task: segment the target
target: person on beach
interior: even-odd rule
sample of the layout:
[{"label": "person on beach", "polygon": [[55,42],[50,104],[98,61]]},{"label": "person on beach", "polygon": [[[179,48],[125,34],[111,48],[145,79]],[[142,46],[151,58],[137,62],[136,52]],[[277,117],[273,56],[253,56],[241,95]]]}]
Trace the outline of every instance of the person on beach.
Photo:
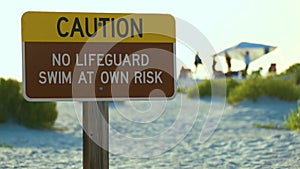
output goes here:
[{"label": "person on beach", "polygon": [[243,77],[246,77],[248,68],[250,63],[250,55],[249,51],[246,51],[245,56],[244,54],[245,60],[245,68],[243,73]]},{"label": "person on beach", "polygon": [[217,65],[216,58],[217,54],[215,54],[213,55],[213,59],[212,68],[214,74],[216,71],[216,63]]},{"label": "person on beach", "polygon": [[198,50],[195,56],[195,59],[194,64],[196,68],[197,71],[197,68],[198,64],[202,64],[202,61],[199,56],[199,53]]},{"label": "person on beach", "polygon": [[271,63],[271,64],[268,70],[268,73],[272,74],[276,74],[276,63]]},{"label": "person on beach", "polygon": [[225,57],[228,69],[227,73],[229,74],[231,71],[231,58],[227,52],[225,52]]},{"label": "person on beach", "polygon": [[246,51],[245,56],[245,64],[246,64],[245,68],[245,72],[247,72],[250,62],[250,56],[249,51]]}]

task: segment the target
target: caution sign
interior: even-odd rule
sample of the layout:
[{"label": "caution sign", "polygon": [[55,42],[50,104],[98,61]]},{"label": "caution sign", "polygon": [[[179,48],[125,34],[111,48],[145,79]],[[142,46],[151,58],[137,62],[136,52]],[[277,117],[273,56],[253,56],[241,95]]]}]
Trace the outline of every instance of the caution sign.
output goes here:
[{"label": "caution sign", "polygon": [[69,100],[96,100],[127,99],[172,98],[175,94],[175,36],[175,22],[172,16],[164,14],[127,14],[95,13],[75,13],[53,12],[25,12],[22,17],[23,68],[23,84],[24,96],[27,100],[36,101]]}]

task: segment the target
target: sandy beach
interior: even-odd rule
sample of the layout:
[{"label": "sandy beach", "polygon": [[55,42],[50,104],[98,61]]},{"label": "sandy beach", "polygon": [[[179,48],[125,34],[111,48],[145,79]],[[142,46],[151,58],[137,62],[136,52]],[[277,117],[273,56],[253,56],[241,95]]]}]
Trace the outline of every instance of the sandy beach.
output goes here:
[{"label": "sandy beach", "polygon": [[[111,148],[112,152],[118,152],[110,155],[110,168],[117,169],[137,168],[135,169],[148,168],[158,169],[185,168],[226,168],[230,169],[239,168],[276,168],[280,169],[285,168],[300,168],[300,131],[295,131],[281,130],[257,128],[252,125],[256,122],[265,123],[271,122],[283,124],[283,115],[288,114],[291,108],[296,109],[296,103],[283,101],[273,98],[262,97],[255,103],[248,101],[244,101],[237,105],[233,106],[226,104],[222,118],[213,136],[203,143],[199,143],[199,135],[206,118],[210,103],[210,99],[206,98],[202,99],[189,99],[179,93],[176,98],[166,104],[165,111],[150,123],[136,123],[125,118],[118,112],[134,112],[133,109],[141,109],[147,107],[146,102],[127,102],[114,104],[110,104],[110,133],[118,132],[132,138],[154,137],[172,126],[178,113],[177,108],[180,100],[183,104],[185,117],[179,127],[185,131],[190,131],[186,135],[182,135],[182,131],[178,130],[174,130],[172,135],[167,135],[157,146],[149,145],[148,152],[146,146],[146,142],[144,145],[134,145],[135,142],[123,142],[122,146],[116,144],[118,141],[113,134],[110,136]],[[59,102],[58,104],[59,116],[56,122],[56,126],[67,129],[63,131],[38,130],[25,128],[15,124],[10,123],[0,124],[0,144],[10,145],[13,148],[5,147],[0,147],[0,168],[82,168],[82,129],[75,110],[80,111],[80,103],[75,103],[75,109],[73,103]],[[193,116],[193,110],[189,110],[188,107],[199,103],[199,111],[195,121],[190,121]],[[145,158],[134,157],[135,150],[145,146],[145,148],[139,152],[147,152],[149,157]],[[185,136],[177,142],[175,145],[174,139],[176,136]],[[157,148],[166,149],[166,152],[161,153],[157,153]],[[122,152],[127,152],[132,148],[132,152],[124,155]],[[126,117],[134,117],[127,113]],[[187,129],[192,126],[191,130]]]}]

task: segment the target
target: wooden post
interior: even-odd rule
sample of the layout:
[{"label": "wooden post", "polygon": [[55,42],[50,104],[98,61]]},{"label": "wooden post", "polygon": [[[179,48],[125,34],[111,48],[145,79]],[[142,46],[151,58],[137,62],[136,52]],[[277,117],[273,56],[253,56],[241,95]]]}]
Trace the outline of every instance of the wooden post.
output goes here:
[{"label": "wooden post", "polygon": [[108,135],[109,137],[108,119],[109,121],[108,114],[108,101],[102,101],[100,102],[83,102],[83,128],[84,126],[83,133],[83,169],[109,169],[109,154],[108,150],[109,140]]}]

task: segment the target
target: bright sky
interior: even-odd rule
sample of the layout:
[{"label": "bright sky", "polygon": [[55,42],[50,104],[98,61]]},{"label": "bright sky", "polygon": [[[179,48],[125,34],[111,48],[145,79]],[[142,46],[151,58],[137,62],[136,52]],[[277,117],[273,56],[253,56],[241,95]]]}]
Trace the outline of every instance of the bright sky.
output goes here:
[{"label": "bright sky", "polygon": [[[96,0],[85,1],[81,0],[28,0],[24,1],[10,0],[1,5],[1,13],[0,17],[1,23],[0,29],[1,35],[0,77],[10,77],[22,80],[22,60],[21,37],[21,17],[24,12],[29,11],[58,11],[81,12],[101,12],[158,13],[168,13],[184,20],[195,26],[210,42],[217,52],[243,41],[262,43],[279,47],[276,50],[254,62],[250,64],[250,70],[256,70],[260,67],[264,67],[264,72],[266,72],[271,62],[277,63],[277,67],[278,71],[282,71],[295,62],[300,62],[300,23],[299,0],[214,0],[191,0],[187,1],[179,0],[174,1],[152,0],[147,1],[133,0],[110,0],[106,1]],[[188,67],[193,68],[194,52],[185,47],[181,44],[177,42],[177,57]],[[201,77],[205,71],[205,66],[201,66],[196,77]],[[237,69],[244,67],[243,63],[234,62],[233,69]]]}]

